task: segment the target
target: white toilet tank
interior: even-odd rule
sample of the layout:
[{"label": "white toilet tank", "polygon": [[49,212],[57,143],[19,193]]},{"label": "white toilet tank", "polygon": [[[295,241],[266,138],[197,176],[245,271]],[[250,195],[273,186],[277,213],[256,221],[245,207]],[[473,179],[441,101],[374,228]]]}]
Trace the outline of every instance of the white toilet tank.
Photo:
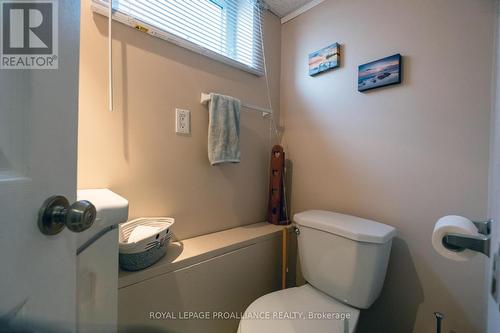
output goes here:
[{"label": "white toilet tank", "polygon": [[395,228],[378,222],[347,215],[327,211],[311,210],[295,214],[294,219],[300,232],[298,239],[298,247],[302,273],[307,282],[318,289],[338,300],[357,308],[364,309],[370,307],[380,294],[384,282],[393,238],[396,233]]}]

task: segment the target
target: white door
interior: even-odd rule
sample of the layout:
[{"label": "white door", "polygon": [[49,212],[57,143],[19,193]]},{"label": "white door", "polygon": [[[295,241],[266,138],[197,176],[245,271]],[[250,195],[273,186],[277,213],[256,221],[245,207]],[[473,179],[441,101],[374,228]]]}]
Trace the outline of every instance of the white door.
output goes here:
[{"label": "white door", "polygon": [[[76,325],[76,235],[66,229],[54,236],[42,235],[37,225],[37,215],[42,203],[49,197],[57,194],[66,196],[72,203],[76,198],[77,118],[80,11],[80,1],[55,1],[57,8],[55,37],[58,42],[58,69],[0,69],[0,331],[8,325],[24,325],[23,331],[52,332],[74,332]],[[35,10],[21,17],[29,21],[30,29],[47,21]],[[23,39],[38,47],[46,47],[32,33],[39,34],[39,30],[29,30]],[[25,26],[25,21],[10,24],[10,29]],[[18,10],[13,16],[23,12]],[[2,6],[6,1],[0,0]],[[4,23],[0,16],[0,24]]]},{"label": "white door", "polygon": [[[490,194],[489,207],[490,215],[494,222],[492,226],[492,233],[491,254],[486,274],[487,278],[487,300],[488,312],[487,333],[496,333],[500,332],[500,90],[500,24],[497,24],[497,43],[496,66],[496,96],[495,111],[492,118],[492,143],[490,173]],[[497,3],[497,22],[500,18],[500,8]]]}]

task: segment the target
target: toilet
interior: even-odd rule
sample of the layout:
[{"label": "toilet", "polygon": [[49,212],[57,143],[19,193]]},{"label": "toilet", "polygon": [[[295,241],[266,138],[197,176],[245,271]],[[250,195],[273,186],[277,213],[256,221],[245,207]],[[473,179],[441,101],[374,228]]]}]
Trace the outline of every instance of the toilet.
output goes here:
[{"label": "toilet", "polygon": [[238,328],[238,333],[250,333],[254,332],[265,333],[325,332],[332,333],[347,333],[355,332],[360,310],[369,308],[379,296],[384,282],[393,238],[396,233],[395,228],[381,223],[357,217],[321,210],[310,210],[294,215],[294,221],[297,227],[299,256],[302,272],[307,284],[299,287],[282,290],[265,295],[257,299],[248,307],[243,315]]}]

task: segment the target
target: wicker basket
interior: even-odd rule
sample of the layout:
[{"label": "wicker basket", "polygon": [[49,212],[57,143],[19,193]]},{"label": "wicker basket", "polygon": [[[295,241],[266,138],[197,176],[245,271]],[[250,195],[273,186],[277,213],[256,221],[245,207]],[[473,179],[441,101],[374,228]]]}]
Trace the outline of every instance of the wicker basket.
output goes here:
[{"label": "wicker basket", "polygon": [[[171,227],[174,223],[174,218],[160,217],[158,218],[141,218],[130,221],[120,225],[119,240],[119,257],[120,267],[125,270],[132,271],[137,271],[149,267],[161,259],[165,254],[172,237]],[[146,226],[158,229],[156,233],[135,242],[128,242],[130,236],[137,226]]]}]

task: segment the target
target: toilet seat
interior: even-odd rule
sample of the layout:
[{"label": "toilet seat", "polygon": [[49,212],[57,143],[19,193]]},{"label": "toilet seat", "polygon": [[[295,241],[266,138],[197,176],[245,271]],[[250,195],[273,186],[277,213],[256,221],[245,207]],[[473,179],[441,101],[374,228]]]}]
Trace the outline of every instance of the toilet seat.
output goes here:
[{"label": "toilet seat", "polygon": [[[300,332],[331,333],[354,333],[359,316],[359,310],[338,301],[318,290],[308,284],[304,286],[282,290],[265,295],[254,301],[246,310],[239,324],[238,333],[296,333]],[[349,314],[350,318],[344,321],[339,318],[342,314],[345,316]],[[310,315],[314,315],[313,319]]]}]

